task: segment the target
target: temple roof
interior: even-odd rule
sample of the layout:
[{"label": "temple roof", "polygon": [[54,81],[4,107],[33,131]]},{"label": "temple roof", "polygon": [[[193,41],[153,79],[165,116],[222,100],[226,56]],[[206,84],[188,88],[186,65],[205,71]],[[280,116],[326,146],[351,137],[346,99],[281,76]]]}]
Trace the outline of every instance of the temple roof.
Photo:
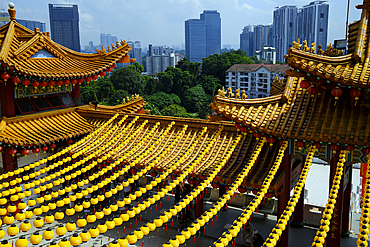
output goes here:
[{"label": "temple roof", "polygon": [[370,54],[368,51],[370,47],[369,39],[370,35],[368,0],[364,0],[364,4],[357,7],[362,9],[361,20],[353,23],[349,26],[348,37],[348,52],[345,56],[341,51],[337,50],[330,45],[323,51],[320,47],[316,54],[312,45],[306,43],[293,42],[293,47],[290,48],[285,58],[287,63],[297,70],[295,76],[308,78],[312,83],[320,85],[324,84],[330,81],[337,84],[341,84],[359,88],[366,88],[370,87],[370,83],[369,79],[370,73],[370,69],[368,65],[370,60]]},{"label": "temple roof", "polygon": [[28,146],[48,144],[61,140],[68,139],[90,132],[94,129],[94,125],[88,123],[86,119],[80,116],[77,112],[77,108],[67,108],[69,109],[58,110],[31,115],[9,118],[3,117],[0,123],[0,142],[10,144],[17,146]]},{"label": "temple roof", "polygon": [[42,33],[36,28],[32,31],[18,23],[15,19],[15,9],[9,9],[9,13],[14,16],[10,22],[0,28],[0,60],[4,67],[9,67],[11,71],[13,69],[29,76],[48,79],[57,78],[69,78],[84,77],[99,73],[109,68],[122,59],[132,49],[125,41],[118,42],[112,46],[112,50],[108,49],[108,53],[103,49],[94,54],[87,54],[74,51],[63,46],[55,42],[50,38],[50,34],[47,32]]},{"label": "temple roof", "polygon": [[353,100],[348,93],[344,94],[343,99],[337,101],[330,93],[329,89],[320,94],[310,95],[307,90],[303,90],[300,86],[300,81],[305,78],[288,77],[283,93],[260,99],[253,99],[243,100],[216,95],[210,107],[220,115],[248,128],[252,131],[257,131],[269,135],[285,139],[301,140],[330,143],[349,144],[368,146],[370,145],[369,135],[370,133],[370,102],[363,100],[363,102],[356,107],[351,107],[348,101]]}]

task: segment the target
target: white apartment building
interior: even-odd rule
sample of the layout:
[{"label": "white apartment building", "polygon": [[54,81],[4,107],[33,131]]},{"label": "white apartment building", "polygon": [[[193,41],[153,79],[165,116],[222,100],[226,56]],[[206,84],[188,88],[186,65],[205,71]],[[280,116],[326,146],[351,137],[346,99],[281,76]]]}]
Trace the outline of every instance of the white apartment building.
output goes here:
[{"label": "white apartment building", "polygon": [[270,93],[271,84],[276,76],[283,78],[285,71],[291,68],[287,65],[275,64],[235,64],[229,68],[226,72],[226,87],[229,88],[230,87],[234,93],[238,89],[245,90],[246,94],[248,94],[248,98],[259,98],[268,97]]}]

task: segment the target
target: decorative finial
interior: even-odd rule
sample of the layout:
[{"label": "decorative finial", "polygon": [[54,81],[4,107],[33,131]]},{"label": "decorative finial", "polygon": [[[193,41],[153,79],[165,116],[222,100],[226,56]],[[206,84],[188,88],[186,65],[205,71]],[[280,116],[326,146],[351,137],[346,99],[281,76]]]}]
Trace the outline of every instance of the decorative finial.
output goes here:
[{"label": "decorative finial", "polygon": [[9,2],[8,6],[9,6],[8,12],[10,16],[10,20],[12,21],[17,19],[15,17],[16,11],[14,8],[15,6],[13,2]]}]

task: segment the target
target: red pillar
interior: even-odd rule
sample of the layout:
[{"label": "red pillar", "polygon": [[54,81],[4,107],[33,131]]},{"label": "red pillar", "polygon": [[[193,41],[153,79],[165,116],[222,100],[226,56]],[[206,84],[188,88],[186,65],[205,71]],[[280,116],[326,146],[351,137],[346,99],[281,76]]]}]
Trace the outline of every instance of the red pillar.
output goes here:
[{"label": "red pillar", "polygon": [[[284,189],[282,194],[278,196],[278,202],[277,217],[279,218],[281,214],[282,214],[286,207],[290,198],[290,188],[291,180],[290,182],[291,164],[291,156],[289,153],[288,147],[285,151],[282,163],[280,167],[280,169],[284,170],[285,171],[284,180]],[[289,225],[288,223],[285,230],[282,234],[278,243],[278,247],[287,247],[289,242]]]},{"label": "red pillar", "polygon": [[[326,246],[329,247],[340,247],[341,232],[342,218],[342,212],[343,190],[343,183],[344,171],[343,173],[341,183],[336,200],[336,203],[333,212],[332,218],[330,222],[330,230],[327,235],[326,242]],[[336,170],[340,152],[338,150],[333,156],[330,163],[330,176],[329,185],[331,189],[331,185],[332,186]]]},{"label": "red pillar", "polygon": [[72,93],[71,93],[73,100],[75,104],[75,106],[77,106],[81,105],[81,101],[80,88],[80,83],[76,83],[73,87]]},{"label": "red pillar", "polygon": [[12,156],[12,155],[8,153],[8,149],[7,149],[3,151],[2,155],[4,171],[5,172],[13,170],[17,168],[17,159],[16,155]]},{"label": "red pillar", "polygon": [[[305,223],[304,220],[304,196],[305,186],[303,186],[300,197],[296,205],[293,217],[293,219],[290,225],[291,226],[294,228],[299,228],[303,227]],[[302,169],[304,166],[304,164],[306,160],[306,156],[302,156]]]},{"label": "red pillar", "polygon": [[341,237],[349,237],[350,233],[350,228],[349,230],[350,223],[349,225],[350,219],[351,210],[350,205],[351,194],[352,186],[352,164],[346,166],[348,173],[348,182],[344,192],[343,199],[343,205],[342,224],[342,230]]},{"label": "red pillar", "polygon": [[0,89],[1,109],[1,115],[7,117],[14,117],[15,115],[14,93],[14,89],[13,82],[12,83],[10,79],[6,82],[6,86],[4,82],[0,82]]},{"label": "red pillar", "polygon": [[[195,217],[194,217],[195,219],[199,217],[203,214],[204,210],[203,206],[204,204],[202,193],[196,198],[195,209]],[[199,185],[201,181],[199,180],[197,180],[196,186],[198,186]]]}]

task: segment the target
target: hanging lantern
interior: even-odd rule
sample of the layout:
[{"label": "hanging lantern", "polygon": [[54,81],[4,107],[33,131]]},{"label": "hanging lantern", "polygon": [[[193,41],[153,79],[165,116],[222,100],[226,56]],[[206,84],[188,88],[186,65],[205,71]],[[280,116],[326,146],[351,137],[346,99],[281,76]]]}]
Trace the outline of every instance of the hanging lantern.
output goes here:
[{"label": "hanging lantern", "polygon": [[300,87],[303,88],[304,91],[310,87],[311,85],[311,83],[307,80],[302,80],[300,83]]},{"label": "hanging lantern", "polygon": [[9,80],[10,75],[6,72],[4,72],[0,74],[1,78],[4,80],[5,84],[8,78]]},{"label": "hanging lantern", "polygon": [[70,84],[70,80],[68,79],[64,79],[63,82],[66,86]]},{"label": "hanging lantern", "polygon": [[26,149],[22,149],[22,151],[21,151],[23,155],[27,156],[30,152],[30,150],[25,148]]},{"label": "hanging lantern", "polygon": [[189,177],[188,179],[188,183],[192,185],[195,185],[196,181],[196,178],[194,177]]},{"label": "hanging lantern", "polygon": [[13,156],[17,153],[17,149],[13,147],[9,149],[8,152],[10,154]]},{"label": "hanging lantern", "polygon": [[58,86],[59,87],[60,87],[64,84],[62,80],[57,80],[56,83]]},{"label": "hanging lantern", "polygon": [[65,142],[68,142],[66,143],[70,145],[74,142],[72,141],[74,140],[70,139]]},{"label": "hanging lantern", "polygon": [[35,81],[32,82],[32,86],[35,87],[37,87],[41,84],[39,82],[35,80]]},{"label": "hanging lantern", "polygon": [[212,187],[216,189],[220,187],[220,183],[218,181],[214,181],[211,183]]},{"label": "hanging lantern", "polygon": [[18,76],[16,76],[12,78],[12,81],[15,85],[16,87],[18,83],[20,83],[21,80],[20,79]]},{"label": "hanging lantern", "polygon": [[273,142],[274,144],[276,140],[276,137],[272,136],[267,136],[266,139],[269,144],[270,142],[270,146],[273,146]]},{"label": "hanging lantern", "polygon": [[111,67],[106,70],[109,72],[110,72],[114,69]]},{"label": "hanging lantern", "polygon": [[48,85],[46,81],[41,81],[40,84],[41,87],[44,88]]},{"label": "hanging lantern", "polygon": [[26,79],[24,79],[23,81],[22,79],[22,84],[26,87],[28,87],[30,84],[30,80]]},{"label": "hanging lantern", "polygon": [[92,79],[92,77],[90,75],[89,77],[85,77],[85,80],[88,84]]},{"label": "hanging lantern", "polygon": [[56,146],[56,144],[54,143],[50,145],[49,147],[53,152]]},{"label": "hanging lantern", "polygon": [[99,75],[97,74],[93,75],[92,76],[92,80],[94,80],[94,81],[98,79]]},{"label": "hanging lantern", "polygon": [[296,142],[296,146],[299,148],[297,149],[302,149],[305,145],[305,143],[301,140],[297,141]]},{"label": "hanging lantern", "polygon": [[48,149],[48,147],[46,146],[42,146],[41,149],[45,154]]},{"label": "hanging lantern", "polygon": [[77,79],[73,79],[70,81],[72,85],[76,85],[78,82],[78,80]]},{"label": "hanging lantern", "polygon": [[309,88],[308,87],[308,91],[311,95],[312,96],[316,95],[318,92],[317,86],[316,88],[314,85],[312,86]]},{"label": "hanging lantern", "polygon": [[339,98],[340,97],[343,95],[343,90],[338,86],[337,86],[331,90],[332,97],[333,96],[334,96],[336,101],[335,101],[334,105],[336,105],[337,101]]},{"label": "hanging lantern", "polygon": [[55,85],[55,81],[51,80],[48,82],[48,86],[53,87]]},{"label": "hanging lantern", "polygon": [[36,148],[33,149],[32,152],[37,155],[38,155],[38,154],[40,151],[40,149],[36,147]]},{"label": "hanging lantern", "polygon": [[257,140],[260,140],[258,139],[262,137],[262,134],[259,132],[254,132],[253,134]]},{"label": "hanging lantern", "polygon": [[104,77],[106,73],[105,71],[101,71],[99,74],[99,76]]},{"label": "hanging lantern", "polygon": [[238,189],[239,192],[241,193],[245,193],[247,190],[248,189],[244,186],[240,186]]},{"label": "hanging lantern", "polygon": [[334,152],[332,153],[336,153],[336,151],[339,151],[341,149],[339,145],[335,144],[330,144],[330,149]]},{"label": "hanging lantern", "polygon": [[271,198],[275,195],[274,192],[268,192],[264,195],[266,196],[264,197]]},{"label": "hanging lantern", "polygon": [[351,88],[350,93],[351,97],[353,97],[355,101],[355,106],[357,103],[357,102],[362,95],[362,93],[363,93],[361,89],[353,88]]},{"label": "hanging lantern", "polygon": [[236,129],[240,130],[241,126],[240,127],[239,123],[235,123],[234,125]]},{"label": "hanging lantern", "polygon": [[79,84],[82,84],[84,81],[84,79],[82,78],[78,78],[77,80]]},{"label": "hanging lantern", "polygon": [[112,69],[116,68],[116,64],[113,64],[111,68],[114,68]]},{"label": "hanging lantern", "polygon": [[314,144],[317,150],[319,150],[322,146],[322,144],[318,142],[315,142]]},{"label": "hanging lantern", "polygon": [[355,147],[354,145],[348,145],[347,147],[346,145],[346,150],[351,151],[352,151],[356,148]]},{"label": "hanging lantern", "polygon": [[0,146],[0,152],[2,152],[3,148],[4,147]]}]

